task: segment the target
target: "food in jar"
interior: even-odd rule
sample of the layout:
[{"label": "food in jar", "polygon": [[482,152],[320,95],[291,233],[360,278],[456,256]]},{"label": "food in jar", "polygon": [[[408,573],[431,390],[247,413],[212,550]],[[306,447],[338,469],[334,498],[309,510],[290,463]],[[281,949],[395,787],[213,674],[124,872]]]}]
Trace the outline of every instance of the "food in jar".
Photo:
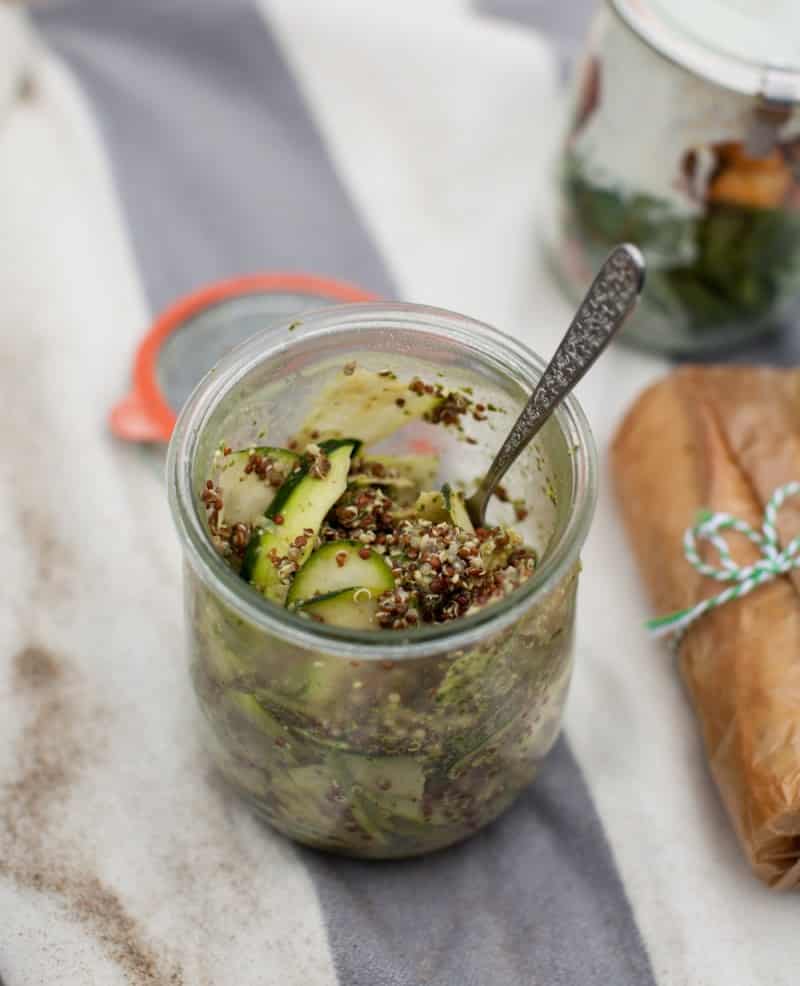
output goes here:
[{"label": "food in jar", "polygon": [[[219,595],[199,583],[190,597],[193,649],[192,672],[216,759],[223,773],[274,826],[308,844],[351,854],[382,857],[414,855],[457,842],[498,815],[530,781],[557,734],[571,668],[571,630],[577,572],[576,565],[518,620],[439,660],[383,660],[377,646],[374,660],[348,660],[327,653],[322,636],[317,651],[266,635],[229,607]],[[468,394],[418,380],[402,381],[347,363],[285,449],[266,445],[236,450],[222,443],[200,494],[207,513],[209,535],[228,566],[302,626],[336,632],[369,633],[378,641],[461,620],[486,611],[525,584],[536,573],[537,554],[510,524],[474,530],[466,510],[463,490],[447,484],[434,488],[440,465],[434,454],[381,455],[348,434],[350,393],[362,436],[366,419],[371,443],[379,442],[417,417],[458,430],[465,415],[482,422],[493,412]],[[525,516],[524,504],[515,503],[517,517]]]},{"label": "food in jar", "polygon": [[487,408],[465,396],[415,380],[405,384],[350,367],[333,400],[326,400],[312,413],[300,433],[304,438],[291,440],[291,448],[255,447],[233,451],[228,445],[217,451],[215,476],[207,479],[201,495],[208,512],[209,532],[228,563],[268,599],[314,621],[345,627],[404,630],[419,624],[445,622],[471,614],[519,587],[536,569],[536,554],[512,527],[473,529],[462,492],[445,483],[440,490],[425,489],[419,480],[433,478],[438,468],[435,457],[384,457],[367,452],[361,439],[319,436],[346,433],[349,422],[366,414],[371,437],[381,438],[416,415],[453,426],[464,412],[484,420]]}]

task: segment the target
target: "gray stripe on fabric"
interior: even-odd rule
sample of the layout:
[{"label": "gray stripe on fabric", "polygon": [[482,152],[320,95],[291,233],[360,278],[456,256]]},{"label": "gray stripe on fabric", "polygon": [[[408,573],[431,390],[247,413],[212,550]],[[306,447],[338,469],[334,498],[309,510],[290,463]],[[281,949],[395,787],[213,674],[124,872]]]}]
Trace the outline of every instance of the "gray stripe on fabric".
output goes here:
[{"label": "gray stripe on fabric", "polygon": [[[150,301],[157,307],[206,280],[259,267],[292,266],[350,278],[377,291],[392,293],[387,273],[337,178],[285,63],[262,20],[245,5],[204,0],[186,17],[187,5],[163,0],[76,0],[38,16],[47,37],[78,74],[100,119]],[[648,960],[598,818],[576,762],[562,740],[547,762],[540,778],[507,816],[462,846],[419,861],[369,865],[301,850],[320,897],[341,986],[653,986]]]},{"label": "gray stripe on fabric", "polygon": [[298,271],[347,279],[387,297],[394,295],[390,278],[334,169],[276,43],[255,8],[222,0],[190,4],[164,0],[77,0],[40,11],[36,19],[51,46],[69,62],[88,93],[108,149],[139,266],[153,311],[207,282],[234,275],[269,269]]},{"label": "gray stripe on fabric", "polygon": [[317,881],[341,980],[347,986],[624,986],[654,983],[649,963],[586,785],[565,741],[561,740],[544,764],[540,776],[509,813],[468,842],[430,857],[382,864],[348,861],[308,854]]},{"label": "gray stripe on fabric", "polygon": [[592,14],[597,8],[597,0],[571,0],[555,4],[552,0],[472,0],[473,6],[479,13],[507,19],[537,30],[554,45],[560,57],[564,78],[582,50]]},{"label": "gray stripe on fabric", "polygon": [[472,4],[478,12],[509,19],[536,29],[557,43],[574,45],[581,42],[585,35],[592,14],[598,7],[596,0],[572,0],[568,3],[555,4],[550,0],[472,0]]}]

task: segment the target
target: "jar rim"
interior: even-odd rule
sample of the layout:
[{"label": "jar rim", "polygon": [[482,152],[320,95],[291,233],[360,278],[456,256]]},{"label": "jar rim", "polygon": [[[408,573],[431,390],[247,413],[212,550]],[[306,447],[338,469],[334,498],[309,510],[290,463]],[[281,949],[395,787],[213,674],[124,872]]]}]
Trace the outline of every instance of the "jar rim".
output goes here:
[{"label": "jar rim", "polygon": [[[257,366],[290,351],[298,342],[330,337],[335,331],[364,330],[392,327],[438,334],[450,343],[460,343],[485,359],[490,352],[504,366],[514,363],[519,371],[539,377],[546,362],[521,342],[480,321],[444,309],[408,303],[367,302],[348,305],[339,305],[303,314],[299,328],[296,319],[280,319],[229,352],[200,381],[180,413],[168,449],[166,472],[172,516],[186,557],[204,584],[241,616],[264,631],[304,648],[365,660],[404,660],[468,648],[489,634],[507,628],[548,592],[574,563],[589,531],[597,496],[597,452],[587,419],[574,394],[567,397],[553,415],[569,449],[572,485],[568,516],[555,543],[549,546],[533,576],[506,597],[472,615],[448,623],[415,628],[401,634],[339,628],[312,623],[271,602],[238,576],[214,549],[197,509],[193,478],[195,458],[204,426],[217,406],[243,378]],[[297,328],[288,334],[289,325]]]},{"label": "jar rim", "polygon": [[[779,25],[776,19],[768,22],[759,9],[756,17],[750,17],[748,11],[734,9],[729,5],[723,6],[716,0],[682,0],[609,0],[610,6],[627,26],[652,49],[678,66],[713,84],[743,95],[762,97],[782,104],[800,101],[800,65],[791,24]],[[785,40],[779,56],[775,54],[775,32],[780,33],[782,26]],[[753,57],[754,47],[761,53]]]}]

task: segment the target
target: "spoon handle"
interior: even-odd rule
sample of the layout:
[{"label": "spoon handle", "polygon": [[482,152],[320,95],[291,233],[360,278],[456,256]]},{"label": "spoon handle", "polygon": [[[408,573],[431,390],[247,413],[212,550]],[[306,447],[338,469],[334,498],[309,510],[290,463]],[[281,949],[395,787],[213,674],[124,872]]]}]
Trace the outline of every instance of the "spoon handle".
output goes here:
[{"label": "spoon handle", "polygon": [[498,482],[548,418],[554,409],[582,378],[606,347],[632,310],[644,283],[645,263],[640,251],[632,245],[622,244],[614,248],[603,264],[554,355],[542,375],[531,397],[516,421],[492,463],[473,500],[482,520],[486,504]]}]

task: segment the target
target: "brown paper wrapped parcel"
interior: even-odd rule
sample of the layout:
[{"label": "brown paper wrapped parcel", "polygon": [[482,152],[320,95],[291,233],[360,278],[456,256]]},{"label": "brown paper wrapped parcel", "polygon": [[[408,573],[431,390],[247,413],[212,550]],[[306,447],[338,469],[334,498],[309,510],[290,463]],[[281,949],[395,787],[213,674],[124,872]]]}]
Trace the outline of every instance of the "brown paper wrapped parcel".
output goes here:
[{"label": "brown paper wrapped parcel", "polygon": [[[729,513],[759,529],[767,502],[778,487],[800,478],[800,371],[755,368],[683,367],[642,394],[624,420],[613,443],[613,473],[624,520],[657,616],[680,610],[721,591],[721,584],[699,573],[684,557],[683,536],[702,509]],[[689,627],[679,641],[680,667],[699,720],[712,773],[754,872],[771,887],[786,889],[800,885],[800,568],[704,614]],[[781,546],[800,533],[800,497],[792,497],[780,509],[776,523]],[[736,532],[724,535],[736,563],[747,566],[760,558],[758,547]],[[714,548],[705,544],[700,553],[704,561],[715,562]]]}]

